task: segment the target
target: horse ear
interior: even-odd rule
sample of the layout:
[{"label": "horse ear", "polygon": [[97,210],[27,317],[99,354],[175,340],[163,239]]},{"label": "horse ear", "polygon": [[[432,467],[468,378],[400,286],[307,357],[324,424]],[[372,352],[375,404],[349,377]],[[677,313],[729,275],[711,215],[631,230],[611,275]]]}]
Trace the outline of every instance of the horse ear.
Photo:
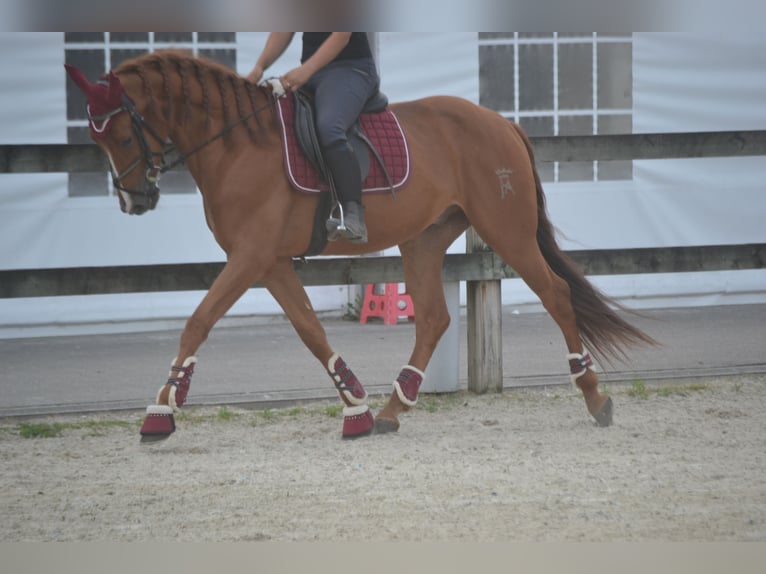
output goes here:
[{"label": "horse ear", "polygon": [[74,66],[66,64],[64,66],[70,77],[83,93],[87,96],[91,95],[92,89],[92,85],[83,73],[83,72]]},{"label": "horse ear", "polygon": [[124,91],[119,77],[110,70],[108,76],[109,92],[108,90],[107,101],[113,105],[119,105],[122,100],[122,95]]}]

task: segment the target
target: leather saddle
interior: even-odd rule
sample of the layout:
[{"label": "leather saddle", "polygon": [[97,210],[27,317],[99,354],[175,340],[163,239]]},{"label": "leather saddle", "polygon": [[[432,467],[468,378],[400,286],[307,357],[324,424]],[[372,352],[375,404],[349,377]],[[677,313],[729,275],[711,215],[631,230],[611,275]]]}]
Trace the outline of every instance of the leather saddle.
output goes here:
[{"label": "leather saddle", "polygon": [[[295,94],[295,132],[298,143],[307,160],[318,171],[322,178],[329,185],[334,200],[337,200],[330,175],[323,158],[316,131],[314,114],[313,95],[299,89]],[[369,173],[370,165],[369,151],[379,164],[389,185],[393,189],[393,183],[380,154],[371,141],[363,132],[358,118],[348,132],[347,138],[354,151],[360,166],[363,182]],[[367,101],[361,112],[363,114],[384,112],[388,105],[388,97],[379,90]]]}]

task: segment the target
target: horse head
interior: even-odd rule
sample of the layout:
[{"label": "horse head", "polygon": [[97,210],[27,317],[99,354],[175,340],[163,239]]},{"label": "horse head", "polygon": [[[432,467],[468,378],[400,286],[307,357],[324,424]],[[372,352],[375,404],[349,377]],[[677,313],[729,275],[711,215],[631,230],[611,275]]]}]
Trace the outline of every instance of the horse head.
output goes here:
[{"label": "horse head", "polygon": [[[139,215],[155,208],[159,198],[159,177],[162,172],[163,149],[166,138],[159,135],[155,129],[149,125],[137,109],[133,100],[125,90],[118,76],[111,71],[95,83],[91,83],[79,69],[70,65],[64,65],[70,77],[86,97],[90,136],[98,144],[108,157],[111,167],[113,184],[118,196],[121,210],[126,213]],[[155,162],[155,158],[160,158],[160,166]]]}]

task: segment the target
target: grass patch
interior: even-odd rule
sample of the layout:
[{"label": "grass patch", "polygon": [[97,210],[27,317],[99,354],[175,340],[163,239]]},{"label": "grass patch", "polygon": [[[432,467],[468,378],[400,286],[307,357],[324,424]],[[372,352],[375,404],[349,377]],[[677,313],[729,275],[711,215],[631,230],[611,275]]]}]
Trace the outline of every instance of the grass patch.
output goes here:
[{"label": "grass patch", "polygon": [[642,399],[647,399],[649,396],[649,390],[643,380],[634,380],[631,384],[631,388],[626,392],[629,396]]},{"label": "grass patch", "polygon": [[[420,408],[429,413],[448,411],[465,405],[467,400],[467,394],[462,392],[448,393],[426,394],[420,395],[416,408]],[[501,395],[497,395],[493,397],[487,397],[493,400],[500,398],[506,398]]]},{"label": "grass patch", "polygon": [[231,420],[235,418],[239,415],[233,411],[227,406],[224,405],[219,408],[217,413],[216,418],[221,421],[227,421]]},{"label": "grass patch", "polygon": [[661,387],[655,390],[659,396],[667,397],[677,395],[684,396],[688,396],[690,393],[704,391],[709,389],[710,385],[702,383],[690,383],[692,384]]},{"label": "grass patch", "polygon": [[334,404],[332,405],[327,405],[324,409],[324,413],[331,418],[335,418],[343,411],[343,406],[338,404]]},{"label": "grass patch", "polygon": [[279,417],[281,418],[290,417],[297,417],[310,412],[307,409],[301,406],[290,407],[292,408],[275,409],[267,408],[260,412],[260,415],[267,421],[272,421]]},{"label": "grass patch", "polygon": [[16,428],[20,436],[24,438],[51,438],[60,436],[63,431],[66,427],[63,423],[19,423]]},{"label": "grass patch", "polygon": [[16,432],[23,438],[52,438],[60,436],[66,430],[87,430],[94,434],[98,434],[107,429],[117,427],[124,428],[133,426],[134,423],[124,421],[108,420],[102,421],[93,420],[67,423],[24,422],[16,424]]},{"label": "grass patch", "polygon": [[701,383],[696,383],[692,384],[686,385],[683,388],[688,391],[702,391],[707,390],[711,387],[710,386],[709,384]]},{"label": "grass patch", "polygon": [[270,421],[274,420],[275,416],[275,414],[273,410],[269,408],[265,408],[261,413],[261,415],[265,420]]},{"label": "grass patch", "polygon": [[650,395],[654,394],[661,397],[682,396],[687,396],[691,393],[704,391],[710,388],[710,384],[700,383],[692,383],[684,385],[674,385],[659,387],[648,387],[643,380],[636,380],[631,383],[631,387],[627,391],[628,396],[643,399],[648,399]]},{"label": "grass patch", "polygon": [[363,303],[363,298],[361,295],[357,295],[353,303],[347,303],[346,308],[345,314],[343,316],[343,320],[357,322],[360,320],[362,307]]},{"label": "grass patch", "polygon": [[210,421],[211,420],[218,417],[218,414],[210,415],[196,414],[192,411],[180,411],[174,413],[174,418],[176,422],[195,423]]},{"label": "grass patch", "polygon": [[434,413],[438,411],[438,406],[436,400],[430,398],[421,401],[423,407],[426,411],[430,413]]}]

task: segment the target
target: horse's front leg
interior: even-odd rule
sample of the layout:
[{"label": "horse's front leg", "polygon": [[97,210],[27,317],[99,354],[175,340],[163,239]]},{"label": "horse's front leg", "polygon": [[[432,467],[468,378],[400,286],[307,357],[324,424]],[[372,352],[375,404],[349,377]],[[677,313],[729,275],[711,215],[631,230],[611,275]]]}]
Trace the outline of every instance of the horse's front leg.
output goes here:
[{"label": "horse's front leg", "polygon": [[425,370],[440,339],[450,324],[450,318],[443,291],[441,269],[446,249],[468,226],[462,211],[455,210],[415,238],[399,246],[402,256],[407,290],[412,299],[415,311],[416,339],[408,364],[403,366],[393,383],[394,389],[387,403],[376,417],[376,433],[397,431],[399,427],[399,416],[416,404],[420,387],[425,377]]},{"label": "horse's front leg", "polygon": [[201,302],[187,322],[180,339],[178,354],[172,363],[168,380],[159,390],[155,404],[147,407],[147,415],[141,428],[142,442],[148,442],[165,439],[175,430],[174,413],[185,403],[196,361],[196,353],[206,339],[213,326],[254,283],[259,280],[271,263],[250,254],[231,256],[221,272]]},{"label": "horse's front leg", "polygon": [[402,252],[407,290],[412,299],[415,312],[415,321],[416,341],[408,364],[403,366],[393,383],[394,389],[387,403],[376,417],[376,432],[381,433],[397,431],[399,427],[399,416],[415,405],[418,399],[419,389],[425,377],[425,369],[440,338],[449,326],[450,320],[443,291],[441,276],[442,258],[435,254],[430,258],[421,259],[415,254],[422,251],[414,246],[399,246]]},{"label": "horse's front leg", "polygon": [[344,404],[344,420],[342,434],[343,438],[356,438],[371,433],[374,427],[374,419],[367,405],[367,394],[363,386],[339,354],[333,351],[327,340],[326,334],[296,273],[290,259],[279,260],[262,281],[282,308],[302,341],[328,372]]}]

